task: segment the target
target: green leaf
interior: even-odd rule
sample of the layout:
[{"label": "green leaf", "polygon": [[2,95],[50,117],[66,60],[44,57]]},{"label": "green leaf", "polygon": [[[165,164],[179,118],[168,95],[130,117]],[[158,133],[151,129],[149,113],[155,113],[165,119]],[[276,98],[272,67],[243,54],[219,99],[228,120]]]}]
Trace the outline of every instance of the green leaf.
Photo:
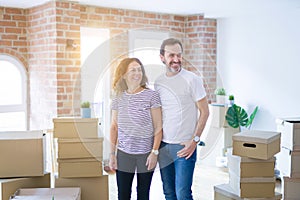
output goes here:
[{"label": "green leaf", "polygon": [[250,116],[248,121],[246,125],[247,128],[251,128],[250,127],[255,117],[258,110],[258,106],[256,106],[254,110]]},{"label": "green leaf", "polygon": [[234,128],[238,128],[240,126],[245,126],[248,122],[248,115],[244,109],[239,106],[238,106],[235,104],[233,104],[227,111],[226,115],[225,117],[229,125]]}]

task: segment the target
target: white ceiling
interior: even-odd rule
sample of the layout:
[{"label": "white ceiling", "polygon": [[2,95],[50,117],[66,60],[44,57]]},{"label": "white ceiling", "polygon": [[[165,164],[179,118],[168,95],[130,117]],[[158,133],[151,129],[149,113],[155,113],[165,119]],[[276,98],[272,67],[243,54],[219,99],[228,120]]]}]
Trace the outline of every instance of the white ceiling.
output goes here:
[{"label": "white ceiling", "polygon": [[[169,13],[182,15],[199,14],[204,14],[205,17],[212,18],[228,17],[228,16],[240,14],[251,14],[259,12],[265,13],[270,12],[279,12],[283,9],[297,9],[300,13],[300,0],[71,0],[84,4],[105,7],[120,8],[144,11],[164,13]],[[5,7],[28,8],[43,4],[52,0],[0,0],[0,7]]]}]

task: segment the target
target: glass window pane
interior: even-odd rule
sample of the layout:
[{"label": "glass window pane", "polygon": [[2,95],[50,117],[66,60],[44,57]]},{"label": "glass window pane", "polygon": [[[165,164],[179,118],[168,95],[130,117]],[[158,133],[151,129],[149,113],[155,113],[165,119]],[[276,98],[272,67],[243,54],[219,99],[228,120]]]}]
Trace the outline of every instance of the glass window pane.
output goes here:
[{"label": "glass window pane", "polygon": [[22,104],[22,79],[21,74],[17,67],[13,64],[7,61],[0,61],[0,94],[2,94],[0,100],[0,105]]},{"label": "glass window pane", "polygon": [[22,131],[26,130],[25,117],[25,112],[12,112],[10,113],[0,113],[0,131]]}]

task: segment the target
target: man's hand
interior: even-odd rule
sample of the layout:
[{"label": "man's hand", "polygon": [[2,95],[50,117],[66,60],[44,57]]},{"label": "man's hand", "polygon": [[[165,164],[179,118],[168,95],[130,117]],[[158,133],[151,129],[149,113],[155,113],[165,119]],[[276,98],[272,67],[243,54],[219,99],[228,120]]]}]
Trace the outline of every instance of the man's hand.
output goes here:
[{"label": "man's hand", "polygon": [[187,141],[180,144],[185,146],[185,147],[179,151],[177,152],[177,156],[180,157],[186,157],[184,158],[189,159],[191,157],[195,150],[197,145],[197,143],[192,140],[188,140],[190,141]]}]

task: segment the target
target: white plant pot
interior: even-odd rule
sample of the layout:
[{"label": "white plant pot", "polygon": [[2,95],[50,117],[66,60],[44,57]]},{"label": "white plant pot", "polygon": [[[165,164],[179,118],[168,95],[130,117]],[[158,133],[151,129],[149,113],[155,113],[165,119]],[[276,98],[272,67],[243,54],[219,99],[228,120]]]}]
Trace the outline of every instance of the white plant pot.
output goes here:
[{"label": "white plant pot", "polygon": [[216,103],[221,104],[225,104],[226,102],[226,96],[224,95],[216,95]]}]

